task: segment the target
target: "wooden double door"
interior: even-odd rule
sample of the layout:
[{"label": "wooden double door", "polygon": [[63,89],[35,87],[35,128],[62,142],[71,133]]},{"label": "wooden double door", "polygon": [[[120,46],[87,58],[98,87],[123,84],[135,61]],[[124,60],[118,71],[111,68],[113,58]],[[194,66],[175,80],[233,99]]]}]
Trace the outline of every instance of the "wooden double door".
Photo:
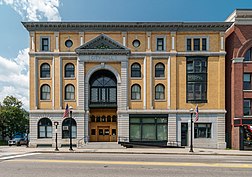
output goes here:
[{"label": "wooden double door", "polygon": [[97,127],[98,129],[98,133],[97,138],[98,142],[109,142],[110,140],[110,127],[108,126],[99,126]]}]

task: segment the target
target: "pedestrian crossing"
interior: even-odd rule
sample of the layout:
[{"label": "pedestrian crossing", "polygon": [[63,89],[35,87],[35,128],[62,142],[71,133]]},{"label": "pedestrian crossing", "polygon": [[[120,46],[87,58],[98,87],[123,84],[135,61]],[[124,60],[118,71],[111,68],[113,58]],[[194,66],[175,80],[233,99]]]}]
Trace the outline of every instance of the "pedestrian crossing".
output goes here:
[{"label": "pedestrian crossing", "polygon": [[12,159],[23,157],[35,155],[39,154],[41,153],[29,153],[21,154],[13,153],[7,152],[9,153],[0,153],[0,161]]}]

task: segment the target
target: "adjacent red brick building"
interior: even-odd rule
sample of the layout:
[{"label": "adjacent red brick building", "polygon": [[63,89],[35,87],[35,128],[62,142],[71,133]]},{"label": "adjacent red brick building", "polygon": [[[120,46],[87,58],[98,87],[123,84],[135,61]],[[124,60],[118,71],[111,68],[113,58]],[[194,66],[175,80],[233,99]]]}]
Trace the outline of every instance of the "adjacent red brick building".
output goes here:
[{"label": "adjacent red brick building", "polygon": [[226,35],[226,53],[227,51],[226,60],[226,112],[227,110],[226,119],[226,136],[227,146],[234,149],[242,149],[241,145],[252,139],[251,138],[251,133],[250,129],[252,125],[252,9],[237,9],[227,18],[226,22],[234,22],[232,26],[227,30]]}]

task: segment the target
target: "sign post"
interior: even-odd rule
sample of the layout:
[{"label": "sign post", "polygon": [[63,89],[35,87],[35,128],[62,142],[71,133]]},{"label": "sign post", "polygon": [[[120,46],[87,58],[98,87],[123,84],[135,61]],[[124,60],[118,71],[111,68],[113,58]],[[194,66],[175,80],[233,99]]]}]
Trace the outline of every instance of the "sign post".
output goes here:
[{"label": "sign post", "polygon": [[59,151],[58,147],[57,136],[57,127],[59,124],[59,122],[55,121],[54,123],[55,127],[55,131],[56,135],[55,142],[56,144],[55,151]]}]

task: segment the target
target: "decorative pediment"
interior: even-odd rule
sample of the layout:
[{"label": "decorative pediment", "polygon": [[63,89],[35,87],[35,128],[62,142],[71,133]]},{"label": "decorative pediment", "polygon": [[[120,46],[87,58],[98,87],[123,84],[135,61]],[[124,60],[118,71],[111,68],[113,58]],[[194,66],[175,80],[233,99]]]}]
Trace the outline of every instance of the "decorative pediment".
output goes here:
[{"label": "decorative pediment", "polygon": [[103,34],[102,34],[97,37],[79,47],[75,50],[77,54],[94,55],[128,55],[130,54],[130,50],[119,43],[118,42]]}]

